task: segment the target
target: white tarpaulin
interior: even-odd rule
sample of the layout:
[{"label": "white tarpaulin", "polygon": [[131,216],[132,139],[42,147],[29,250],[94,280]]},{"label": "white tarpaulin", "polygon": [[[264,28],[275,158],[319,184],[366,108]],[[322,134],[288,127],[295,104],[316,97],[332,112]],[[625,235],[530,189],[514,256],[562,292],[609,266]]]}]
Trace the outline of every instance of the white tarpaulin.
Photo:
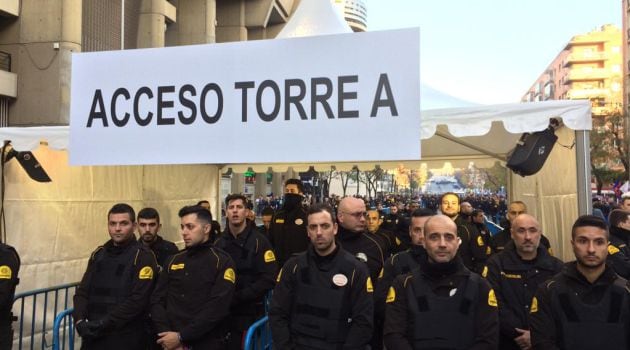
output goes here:
[{"label": "white tarpaulin", "polygon": [[[406,160],[420,158],[420,143],[417,137],[420,127],[420,111],[417,98],[420,94],[419,67],[419,29],[415,29],[206,45],[72,54],[72,70],[70,160],[72,165],[101,165],[292,162],[311,161],[362,161],[376,159]],[[363,142],[363,139],[389,139],[389,147]],[[160,140],[160,142],[139,142],[139,140]],[[263,143],[266,147],[251,147]]]}]

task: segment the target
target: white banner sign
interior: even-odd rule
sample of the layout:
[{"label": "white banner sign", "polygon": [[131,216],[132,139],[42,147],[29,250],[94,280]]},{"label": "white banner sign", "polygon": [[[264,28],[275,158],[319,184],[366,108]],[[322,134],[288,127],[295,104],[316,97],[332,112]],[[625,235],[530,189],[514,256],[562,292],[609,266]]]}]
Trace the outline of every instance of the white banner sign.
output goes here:
[{"label": "white banner sign", "polygon": [[72,54],[72,69],[70,144],[70,164],[75,165],[97,165],[314,162],[389,160],[418,160],[420,155],[419,29],[399,30],[205,45]]}]

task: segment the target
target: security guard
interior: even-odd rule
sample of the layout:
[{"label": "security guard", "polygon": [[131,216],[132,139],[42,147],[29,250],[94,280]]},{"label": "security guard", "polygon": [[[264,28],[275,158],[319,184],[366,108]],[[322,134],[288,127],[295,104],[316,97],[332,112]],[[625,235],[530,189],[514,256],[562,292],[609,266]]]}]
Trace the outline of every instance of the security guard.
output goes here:
[{"label": "security guard", "polygon": [[264,315],[264,308],[263,301],[265,296],[275,285],[275,279],[278,269],[274,253],[269,242],[256,228],[254,223],[246,219],[247,210],[246,206],[247,200],[242,194],[232,194],[227,196],[225,200],[227,219],[227,228],[219,237],[215,243],[215,247],[221,248],[231,256],[236,266],[236,271],[238,278],[230,312],[230,330],[231,334],[229,348],[238,350],[242,349],[242,340],[249,326]]},{"label": "security guard", "polygon": [[623,210],[615,209],[609,214],[610,236],[610,241],[608,247],[609,254],[607,260],[607,264],[609,264],[617,274],[626,279],[630,279],[630,212]]},{"label": "security guard", "polygon": [[[500,232],[493,236],[492,241],[493,245],[493,249],[495,252],[499,252],[503,250],[507,244],[511,239],[511,231],[510,227],[513,220],[519,215],[527,213],[527,207],[525,203],[521,201],[513,201],[508,205],[508,209],[506,215],[507,220],[504,224],[504,229]],[[546,236],[542,235],[540,242],[547,250],[551,255],[552,253],[550,242]]]},{"label": "security guard", "polygon": [[473,225],[464,218],[460,213],[460,198],[456,193],[448,192],[443,194],[440,200],[440,211],[445,215],[449,217],[456,223],[458,234],[462,241],[458,252],[462,259],[465,266],[473,272],[480,273],[485,265],[486,261],[492,253],[492,249],[489,240],[481,235]]},{"label": "security guard", "polygon": [[75,326],[82,339],[81,349],[127,349],[131,350],[142,349],[147,345],[148,335],[145,329],[145,323],[149,297],[154,286],[154,277],[158,270],[154,254],[135,239],[134,232],[136,227],[135,213],[132,207],[123,203],[112,206],[108,213],[108,229],[111,239],[92,253],[86,271],[74,295],[74,314]]},{"label": "security guard", "polygon": [[292,258],[285,264],[278,276],[278,283],[274,291],[269,315],[274,349],[282,350],[297,349],[304,350],[365,349],[372,334],[373,303],[372,298],[373,288],[366,266],[334,242],[338,226],[334,221],[332,208],[324,204],[317,204],[308,210],[308,232],[311,243],[307,251]]},{"label": "security guard", "polygon": [[385,216],[381,225],[381,229],[390,233],[393,237],[391,253],[394,254],[406,250],[411,246],[407,235],[407,231],[403,229],[409,225],[405,223],[405,219],[399,212],[398,203],[394,203],[390,205],[390,213]]},{"label": "security guard", "polygon": [[413,270],[410,274],[398,276],[389,291],[387,297],[384,337],[387,348],[399,350],[440,349],[497,349],[499,332],[497,301],[493,291],[487,281],[466,269],[456,252],[461,241],[457,235],[457,227],[451,219],[442,215],[437,215],[428,219],[424,228],[426,255],[419,267]]},{"label": "security guard", "polygon": [[375,312],[378,318],[384,318],[384,312],[386,295],[394,280],[397,276],[410,273],[414,269],[419,266],[420,262],[427,253],[423,246],[424,240],[424,236],[423,231],[425,222],[436,213],[429,209],[421,208],[415,210],[411,215],[409,231],[410,238],[412,245],[408,250],[393,255],[385,262],[382,273],[379,275],[375,293]]},{"label": "security guard", "polygon": [[597,349],[616,350],[626,350],[630,348],[630,283],[616,274],[606,263],[608,239],[608,232],[606,224],[599,216],[583,215],[578,218],[572,228],[572,238],[571,242],[576,261],[567,263],[561,272],[539,287],[533,300],[530,313],[531,340],[533,349],[587,350]]},{"label": "security guard", "polygon": [[228,316],[236,281],[235,265],[229,255],[220,249],[213,247],[209,241],[211,229],[212,216],[209,211],[200,206],[187,206],[180,210],[182,237],[185,243],[185,249],[170,258],[164,269],[160,274],[156,288],[151,297],[151,317],[158,336],[158,344],[167,349],[206,349],[219,350],[226,349],[228,333],[225,321]]},{"label": "security guard", "polygon": [[138,212],[137,219],[138,232],[139,236],[138,240],[153,251],[156,257],[159,266],[163,267],[168,257],[177,253],[179,250],[174,243],[164,239],[158,234],[162,226],[159,215],[156,209],[147,207],[142,209]]},{"label": "security guard", "polygon": [[489,259],[487,265],[482,274],[489,281],[495,292],[499,307],[500,335],[499,343],[501,349],[512,350],[531,349],[530,332],[528,318],[531,301],[538,287],[559,272],[563,265],[562,261],[548,254],[547,249],[540,244],[541,231],[538,221],[532,216],[528,214],[521,214],[514,219],[511,226],[512,238],[507,244],[502,252],[494,255]]},{"label": "security guard", "polygon": [[16,250],[12,247],[0,242],[0,349],[11,349],[13,340],[12,323],[14,319],[11,311],[16,287],[19,282],[18,274],[20,266],[20,259]]},{"label": "security guard", "polygon": [[300,179],[288,179],[285,184],[284,191],[285,189],[283,207],[275,213],[270,225],[269,234],[271,244],[274,248],[279,265],[281,266],[292,256],[298,253],[305,251],[309,242],[306,230],[306,211],[302,205],[303,195],[303,185]]}]

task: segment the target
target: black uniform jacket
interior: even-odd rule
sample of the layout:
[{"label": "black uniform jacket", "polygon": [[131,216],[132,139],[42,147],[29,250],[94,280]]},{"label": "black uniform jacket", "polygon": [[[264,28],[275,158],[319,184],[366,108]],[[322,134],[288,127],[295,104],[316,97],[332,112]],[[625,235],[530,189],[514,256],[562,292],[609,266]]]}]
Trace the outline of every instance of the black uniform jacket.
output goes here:
[{"label": "black uniform jacket", "polygon": [[[388,349],[405,350],[412,350],[413,348],[407,336],[410,319],[408,313],[407,288],[412,288],[411,279],[421,276],[429,283],[429,287],[437,296],[444,297],[449,296],[453,288],[461,284],[472,273],[461,263],[461,258],[457,257],[448,263],[440,264],[429,263],[425,254],[419,267],[415,269],[409,274],[399,276],[395,279],[387,297],[384,333],[385,344]],[[488,282],[480,278],[478,303],[474,322],[475,326],[474,333],[474,345],[468,350],[481,350],[498,349],[499,322],[497,306],[493,291]],[[457,333],[457,328],[452,330]]]},{"label": "black uniform jacket", "polygon": [[490,245],[489,239],[485,239],[473,224],[468,221],[460,214],[454,220],[457,226],[458,235],[462,241],[458,252],[465,266],[472,271],[480,274],[488,258],[492,252]]},{"label": "black uniform jacket", "polygon": [[171,257],[160,275],[154,292],[151,297],[151,316],[156,332],[175,331],[180,333],[183,343],[192,347],[210,339],[215,339],[224,335],[220,326],[222,321],[228,316],[231,302],[235,287],[236,277],[234,263],[227,253],[215,247],[209,241],[186,249]]},{"label": "black uniform jacket", "polygon": [[628,245],[630,238],[630,231],[617,227],[610,227],[610,242],[608,248],[609,256],[608,254],[607,264],[609,264],[617,274],[626,279],[630,279],[630,248]]},{"label": "black uniform jacket", "polygon": [[[161,236],[157,235],[154,241],[149,244],[148,246],[153,252],[155,254],[158,265],[163,269],[164,265],[169,257],[179,252],[179,250],[176,245],[172,242],[163,239]],[[137,239],[142,243],[142,238]]]},{"label": "black uniform jacket", "polygon": [[278,269],[275,255],[267,238],[262,235],[253,224],[248,224],[244,231],[235,238],[231,233],[228,226],[215,242],[214,246],[223,250],[230,255],[235,264],[238,277],[232,304],[234,308],[238,308],[242,312],[247,313],[248,311],[252,312],[255,310],[247,310],[252,303],[262,304],[265,294],[274,287]]},{"label": "black uniform jacket", "polygon": [[338,227],[337,240],[343,248],[343,249],[366,263],[369,271],[370,276],[372,281],[377,281],[379,275],[383,266],[386,256],[377,240],[361,232],[353,232],[346,229],[339,225]]},{"label": "black uniform jacket", "polygon": [[[509,221],[507,220],[503,230],[498,233],[492,237],[492,242],[494,252],[500,252],[505,249],[506,245],[512,240],[511,235],[511,226]],[[549,254],[553,254],[550,243],[549,239],[545,236],[541,234],[540,244],[547,249]]]},{"label": "black uniform jacket", "polygon": [[[533,349],[550,350],[557,350],[561,349],[559,338],[561,330],[558,327],[557,310],[553,310],[551,303],[551,293],[550,286],[556,283],[566,283],[568,288],[573,291],[582,302],[586,304],[595,304],[600,301],[609,290],[609,288],[619,276],[608,265],[602,274],[594,283],[590,283],[577,269],[577,265],[576,260],[565,264],[561,272],[539,287],[535,296],[535,302],[533,301],[529,317],[531,332],[531,340]],[[630,294],[630,283],[626,288]],[[597,333],[591,336],[598,337]]]},{"label": "black uniform jacket", "polygon": [[15,290],[16,287],[19,281],[18,276],[20,265],[20,259],[18,254],[13,247],[0,243],[0,325],[11,323],[11,312]]},{"label": "black uniform jacket", "polygon": [[274,249],[278,263],[281,266],[292,256],[298,253],[304,252],[310,243],[306,230],[307,222],[307,217],[305,209],[301,206],[298,206],[289,212],[283,209],[276,212],[270,224],[269,235],[270,241]]},{"label": "black uniform jacket", "polygon": [[[350,288],[349,295],[351,324],[342,349],[364,350],[372,336],[373,326],[373,301],[372,297],[373,287],[366,268],[364,264],[352,256],[342,248],[338,246],[334,252],[325,257],[319,257],[311,245],[306,253],[309,266],[317,266],[318,270],[322,271],[322,275],[326,275],[334,269],[338,271],[340,263],[350,263],[354,266],[348,267],[354,271],[346,282]],[[273,294],[269,315],[273,341],[273,348],[279,350],[303,350],[295,345],[291,329],[292,316],[301,317],[293,313],[293,303],[296,297],[295,293],[300,271],[298,271],[298,262],[299,256],[290,259],[283,267],[278,276],[278,282]],[[322,284],[322,287],[336,288],[330,280],[323,280],[317,276],[310,276],[311,281]]]},{"label": "black uniform jacket", "polygon": [[421,260],[426,254],[426,250],[421,246],[413,246],[405,251],[392,255],[385,263],[382,272],[379,276],[375,289],[374,297],[375,301],[375,315],[378,317],[384,317],[386,295],[394,280],[397,276],[410,273],[414,269],[419,266]]},{"label": "black uniform jacket", "polygon": [[93,281],[102,277],[96,270],[95,256],[103,254],[102,259],[108,259],[120,254],[127,254],[129,249],[135,251],[135,257],[132,269],[132,280],[131,293],[124,301],[108,311],[103,332],[109,333],[124,330],[125,326],[131,323],[136,322],[144,317],[148,307],[149,298],[153,289],[158,270],[155,254],[134,239],[121,246],[114,246],[112,239],[101,246],[92,253],[86,270],[74,296],[74,310],[73,317],[76,323],[80,320],[91,320],[88,311],[88,306],[91,290],[90,286]]},{"label": "black uniform jacket", "polygon": [[513,241],[510,241],[502,252],[492,256],[488,261],[487,265],[482,274],[490,283],[494,290],[498,302],[500,326],[500,339],[501,349],[520,349],[513,339],[521,335],[514,328],[529,329],[528,319],[531,303],[538,286],[561,271],[563,265],[562,261],[549,255],[546,248],[539,244],[537,251],[537,257],[531,261],[523,261],[519,256]]}]

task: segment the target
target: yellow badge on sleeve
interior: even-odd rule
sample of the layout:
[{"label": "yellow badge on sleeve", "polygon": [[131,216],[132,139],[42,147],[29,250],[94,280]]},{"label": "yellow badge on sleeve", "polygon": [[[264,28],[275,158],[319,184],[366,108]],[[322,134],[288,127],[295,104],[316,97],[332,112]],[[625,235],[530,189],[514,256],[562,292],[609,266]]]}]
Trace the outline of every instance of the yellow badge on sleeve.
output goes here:
[{"label": "yellow badge on sleeve", "polygon": [[493,289],[490,289],[488,296],[488,305],[491,306],[497,307],[498,305],[495,293]]},{"label": "yellow badge on sleeve", "polygon": [[398,246],[402,243],[400,239],[397,237],[396,236],[395,241],[397,246]]},{"label": "yellow badge on sleeve", "polygon": [[234,270],[231,268],[227,268],[224,273],[224,279],[231,282],[231,283],[235,283],[236,276]]},{"label": "yellow badge on sleeve", "polygon": [[153,279],[153,269],[149,266],[144,266],[139,272],[139,279],[143,280],[144,279]]},{"label": "yellow badge on sleeve", "polygon": [[280,282],[283,270],[282,268],[281,268],[277,276],[276,282],[278,283]]},{"label": "yellow badge on sleeve", "polygon": [[612,245],[609,244],[608,247],[608,251],[609,255],[613,255],[619,252],[620,250],[616,247]]},{"label": "yellow badge on sleeve", "polygon": [[368,293],[372,293],[373,291],[373,285],[370,277],[368,277],[366,283],[366,289]]},{"label": "yellow badge on sleeve", "polygon": [[396,296],[395,289],[392,287],[390,287],[388,291],[388,293],[386,299],[386,303],[391,303],[395,301]]},{"label": "yellow badge on sleeve", "polygon": [[484,242],[481,236],[478,236],[477,239],[477,243],[479,247],[484,246]]},{"label": "yellow badge on sleeve", "polygon": [[6,265],[2,265],[1,267],[0,265],[0,279],[11,279],[12,277],[12,271],[10,267]]},{"label": "yellow badge on sleeve", "polygon": [[379,279],[381,279],[383,277],[384,273],[384,269],[382,267],[379,273],[378,278]]},{"label": "yellow badge on sleeve", "polygon": [[482,277],[487,278],[488,271],[488,267],[486,266],[485,265],[482,271]]},{"label": "yellow badge on sleeve", "polygon": [[533,297],[530,309],[530,313],[536,313],[538,310],[538,305],[537,298],[535,297]]},{"label": "yellow badge on sleeve", "polygon": [[276,261],[275,255],[274,254],[272,250],[267,250],[264,254],[264,261],[267,263],[271,262]]}]

